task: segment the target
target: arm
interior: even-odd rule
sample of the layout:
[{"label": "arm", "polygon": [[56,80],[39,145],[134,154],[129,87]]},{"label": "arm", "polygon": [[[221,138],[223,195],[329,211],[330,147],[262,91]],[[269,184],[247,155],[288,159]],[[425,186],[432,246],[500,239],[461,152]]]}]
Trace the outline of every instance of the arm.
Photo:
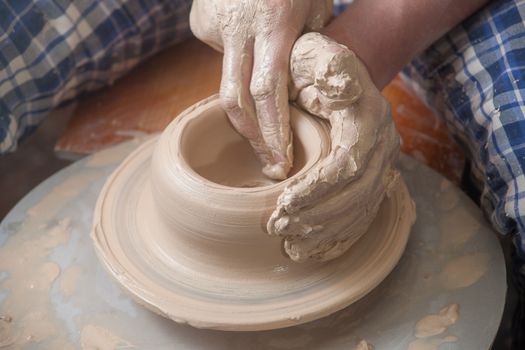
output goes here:
[{"label": "arm", "polygon": [[348,47],[355,52],[366,65],[376,86],[381,89],[415,56],[448,31],[482,6],[488,0],[428,0],[424,1],[416,0],[356,0],[345,12],[331,22],[322,32],[336,41]]}]

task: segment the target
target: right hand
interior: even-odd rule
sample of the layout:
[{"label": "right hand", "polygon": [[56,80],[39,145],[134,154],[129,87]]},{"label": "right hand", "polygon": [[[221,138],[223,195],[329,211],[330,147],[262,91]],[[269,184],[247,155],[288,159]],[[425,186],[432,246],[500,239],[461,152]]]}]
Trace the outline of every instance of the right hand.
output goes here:
[{"label": "right hand", "polygon": [[190,26],[196,37],[220,51],[224,50],[223,68],[220,92],[223,107],[233,125],[239,133],[248,139],[264,166],[263,171],[268,177],[280,180],[285,179],[293,163],[292,137],[289,125],[288,87],[289,58],[293,44],[305,27],[310,30],[319,30],[331,16],[332,0],[302,0],[298,1],[286,0],[194,0],[190,16]]},{"label": "right hand", "polygon": [[331,152],[307,172],[290,182],[278,199],[277,206],[267,224],[268,233],[283,238],[283,248],[291,259],[298,262],[310,260],[327,261],[340,256],[366,232],[374,219],[384,198],[398,183],[399,175],[393,164],[399,151],[399,138],[392,120],[388,103],[373,83],[364,65],[351,50],[318,33],[309,33],[300,37],[295,43],[291,57],[292,96],[301,108],[329,122],[331,127]]}]

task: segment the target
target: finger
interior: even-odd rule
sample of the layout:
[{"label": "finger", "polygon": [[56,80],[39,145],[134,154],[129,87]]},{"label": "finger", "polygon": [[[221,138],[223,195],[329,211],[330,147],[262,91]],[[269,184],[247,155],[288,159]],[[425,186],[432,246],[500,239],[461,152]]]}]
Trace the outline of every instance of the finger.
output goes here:
[{"label": "finger", "polygon": [[283,207],[277,212],[276,216],[271,218],[275,221],[272,233],[281,236],[309,236],[311,231],[322,231],[335,238],[340,230],[338,224],[349,227],[351,223],[356,221],[363,217],[375,216],[375,205],[380,203],[385,193],[389,191],[392,186],[397,180],[397,172],[391,169],[389,163],[389,153],[383,155],[384,151],[379,149],[375,154],[363,176],[336,191],[331,191],[317,201],[314,205],[302,208],[294,213],[290,213]]},{"label": "finger", "polygon": [[299,38],[295,43],[292,50],[290,62],[291,79],[293,91],[300,91],[309,86],[314,86],[317,90],[317,99],[316,103],[321,105],[324,109],[335,110],[346,108],[358,99],[362,91],[358,77],[358,61],[354,53],[346,47],[319,33],[307,33]]},{"label": "finger", "polygon": [[278,200],[278,204],[284,206],[289,213],[293,213],[308,205],[317,201],[330,192],[337,192],[343,186],[350,181],[351,177],[356,175],[358,168],[358,162],[356,158],[356,153],[359,158],[369,155],[365,154],[360,154],[354,147],[358,139],[358,126],[352,112],[343,116],[339,115],[335,117],[331,114],[331,131],[332,147],[330,152],[327,157],[320,162],[311,170],[302,177],[287,186]]},{"label": "finger", "polygon": [[193,34],[200,40],[204,42],[216,50],[222,52],[223,48],[222,38],[220,34],[216,7],[212,5],[210,5],[208,1],[198,0],[194,0],[190,12],[190,28]]},{"label": "finger", "polygon": [[[343,190],[348,193],[332,197],[311,208],[303,210],[289,220],[290,224],[282,232],[285,250],[295,261],[303,261],[307,259],[327,260],[340,255],[361,237],[368,229],[376,215],[385,194],[384,187],[380,181],[373,181],[373,185],[360,184],[361,186],[354,184],[348,186]],[[356,201],[357,196],[354,191],[366,193],[367,197],[361,197]],[[334,213],[330,212],[325,216],[326,212],[324,208],[336,209]],[[362,192],[358,187],[364,186],[368,188]],[[344,202],[343,198],[355,198]]]},{"label": "finger", "polygon": [[[293,260],[300,261],[312,258],[327,260],[340,255],[368,229],[391,183],[395,182],[395,177],[389,169],[398,152],[398,137],[390,117],[388,104],[373,85],[364,66],[344,47],[337,47],[325,37],[312,35],[305,54],[311,56],[310,65],[315,61],[315,74],[313,85],[309,70],[292,70],[300,79],[294,80],[294,87],[299,88],[298,103],[317,115],[329,120],[331,127],[331,153],[306,174],[289,184],[278,200],[278,205],[268,223],[268,233],[284,236],[284,248]],[[315,45],[321,43],[321,52]]]},{"label": "finger", "polygon": [[267,176],[277,179],[285,179],[292,165],[293,159],[293,150],[291,140],[291,134],[289,122],[288,79],[288,62],[292,45],[295,38],[290,30],[283,29],[283,31],[276,30],[269,34],[256,37],[254,51],[255,55],[253,73],[250,90],[254,100],[261,133],[272,155],[271,163],[263,170]]},{"label": "finger", "polygon": [[352,181],[328,187],[326,192],[310,205],[298,208],[294,207],[292,211],[288,210],[284,202],[279,198],[277,207],[268,223],[268,232],[275,235],[284,236],[304,236],[315,230],[332,231],[335,235],[338,229],[334,229],[336,223],[352,221],[364,214],[373,213],[373,204],[378,202],[383,194],[389,189],[390,184],[396,181],[394,174],[389,170],[392,157],[396,152],[395,148],[389,147],[389,142],[384,140],[377,147],[362,176]]},{"label": "finger", "polygon": [[241,48],[238,47],[239,38],[230,38],[225,40],[225,51],[223,59],[223,67],[220,91],[222,106],[235,129],[248,140],[260,160],[265,164],[269,163],[271,156],[269,153],[259,128],[254,105],[249,89],[253,64],[253,39],[245,40]]},{"label": "finger", "polygon": [[285,251],[290,258],[297,262],[303,262],[309,260],[328,261],[341,255],[355,243],[368,229],[374,218],[372,217],[362,216],[353,222],[347,223],[348,220],[341,220],[332,230],[321,230],[313,232],[311,235],[300,237],[295,236],[291,237],[287,236],[284,240],[283,245]]},{"label": "finger", "polygon": [[[370,197],[365,200],[361,198],[358,206],[355,205],[356,201],[344,203],[342,207],[346,208],[345,212],[338,217],[326,222],[326,226],[320,225],[315,225],[310,233],[302,236],[294,235],[286,235],[284,241],[284,250],[295,261],[304,261],[312,259],[322,261],[327,261],[340,256],[362,237],[370,228],[378,213],[385,196],[390,191],[383,186],[380,189],[371,187]],[[395,188],[398,183],[399,173],[392,169],[386,172],[386,176],[389,180],[387,186],[391,189]],[[310,214],[306,210],[301,217],[308,218]],[[327,203],[322,205],[331,206]]]},{"label": "finger", "polygon": [[317,116],[324,119],[329,120],[332,111],[324,105],[320,103],[319,98],[319,91],[314,85],[310,85],[303,88],[296,94],[295,99],[295,103],[302,109],[313,115]]}]

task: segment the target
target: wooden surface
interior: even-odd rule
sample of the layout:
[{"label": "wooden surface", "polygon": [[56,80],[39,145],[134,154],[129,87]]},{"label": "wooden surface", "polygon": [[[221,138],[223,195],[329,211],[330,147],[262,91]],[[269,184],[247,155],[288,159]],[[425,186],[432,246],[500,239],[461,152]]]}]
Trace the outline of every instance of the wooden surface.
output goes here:
[{"label": "wooden surface", "polygon": [[55,150],[66,157],[73,158],[77,155],[84,155],[92,153],[134,137],[143,133],[153,133],[163,130],[171,120],[186,108],[206,97],[218,92],[220,81],[222,55],[194,38],[164,51],[137,67],[110,87],[105,88],[81,100],[66,130],[55,146]]},{"label": "wooden surface", "polygon": [[[113,85],[81,100],[66,130],[55,146],[57,153],[69,158],[77,158],[97,151],[145,133],[152,133],[160,131],[183,110],[199,100],[218,92],[220,82],[222,55],[195,39],[191,39],[159,54],[136,68]],[[402,138],[402,151],[422,161],[444,175],[451,180],[458,184],[463,168],[463,153],[449,136],[444,122],[422,103],[416,95],[404,84],[400,78],[396,78],[383,92],[392,105],[393,116]]]},{"label": "wooden surface", "polygon": [[459,184],[464,164],[464,153],[457,144],[450,136],[444,120],[427,107],[405,83],[398,76],[382,92],[391,104],[393,118],[402,140],[401,151],[423,162],[457,184]]}]

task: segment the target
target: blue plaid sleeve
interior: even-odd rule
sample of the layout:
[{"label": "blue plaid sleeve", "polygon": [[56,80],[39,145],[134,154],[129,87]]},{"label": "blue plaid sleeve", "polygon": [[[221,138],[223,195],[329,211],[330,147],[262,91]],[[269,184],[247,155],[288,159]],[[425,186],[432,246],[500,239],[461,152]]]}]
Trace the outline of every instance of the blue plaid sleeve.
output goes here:
[{"label": "blue plaid sleeve", "polygon": [[334,0],[333,4],[334,2],[333,12],[336,16],[340,14],[345,10],[347,6],[351,4],[354,0]]},{"label": "blue plaid sleeve", "polygon": [[525,251],[525,47],[525,2],[516,0],[500,0],[490,2],[486,7],[455,28],[410,63],[403,71],[404,76],[437,112],[445,118],[450,130],[464,147],[472,163],[472,174],[481,192],[481,206],[496,229],[503,234],[517,233],[517,245]]},{"label": "blue plaid sleeve", "polygon": [[18,140],[28,134],[51,109],[68,100],[81,94],[111,83],[138,63],[161,49],[189,37],[189,13],[192,0],[84,0],[80,1],[62,0],[0,0],[0,153],[15,150]]}]

